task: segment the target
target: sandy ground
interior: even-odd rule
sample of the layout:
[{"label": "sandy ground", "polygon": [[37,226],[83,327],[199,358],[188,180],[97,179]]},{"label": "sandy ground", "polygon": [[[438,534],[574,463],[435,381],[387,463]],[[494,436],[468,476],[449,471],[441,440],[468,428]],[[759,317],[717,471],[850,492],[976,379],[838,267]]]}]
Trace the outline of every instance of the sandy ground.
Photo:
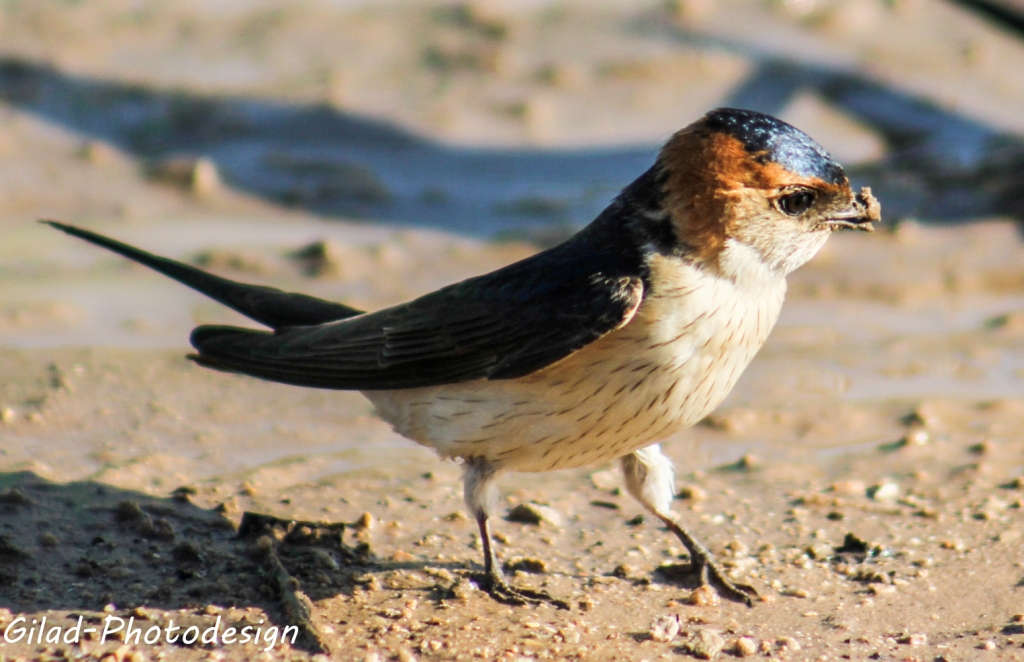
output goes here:
[{"label": "sandy ground", "polygon": [[[1019,229],[1024,43],[958,8],[926,1],[656,3],[626,11],[612,4],[484,3],[458,7],[421,4],[206,2],[63,2],[0,3],[0,626],[19,641],[0,640],[1,659],[306,659],[323,649],[339,660],[781,658],[785,659],[1024,660],[1024,246]],[[682,547],[620,491],[616,467],[502,479],[503,513],[524,503],[544,516],[539,523],[497,520],[499,554],[518,583],[546,589],[573,607],[504,607],[472,587],[480,559],[475,527],[463,514],[458,467],[395,435],[360,395],[286,387],[203,370],[183,359],[193,324],[242,320],[167,280],[36,224],[40,216],[72,221],[223,274],[375,309],[524,257],[578,227],[651,160],[658,141],[708,108],[725,102],[776,112],[811,132],[880,192],[888,225],[875,235],[837,235],[817,259],[793,276],[785,311],[771,339],[722,408],[697,427],[663,444],[678,467],[681,520],[763,598],[751,608],[695,593]],[[287,532],[240,526],[246,511],[305,521]],[[219,643],[166,641],[171,626],[218,631]],[[72,644],[46,640],[55,627],[65,635],[80,619],[98,631]],[[259,643],[224,643],[227,627],[261,631]],[[293,644],[281,642],[281,627],[310,623]],[[99,636],[120,618],[140,633]]]}]

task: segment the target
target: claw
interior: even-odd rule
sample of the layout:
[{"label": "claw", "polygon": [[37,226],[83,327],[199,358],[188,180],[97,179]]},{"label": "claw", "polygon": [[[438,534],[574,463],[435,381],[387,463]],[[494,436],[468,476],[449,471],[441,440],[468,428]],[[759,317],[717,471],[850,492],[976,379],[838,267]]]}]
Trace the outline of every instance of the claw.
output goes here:
[{"label": "claw", "polygon": [[753,606],[753,599],[760,597],[756,590],[751,586],[731,580],[714,560],[711,554],[708,550],[670,518],[662,517],[663,522],[680,540],[686,547],[690,554],[692,571],[699,572],[701,585],[715,588],[722,597],[746,604],[749,608]]},{"label": "claw", "polygon": [[497,601],[506,604],[518,606],[546,603],[551,604],[561,609],[567,610],[571,608],[568,602],[552,597],[548,592],[515,587],[507,583],[503,576],[499,574],[485,572],[476,574],[471,577],[481,590],[485,591]]},{"label": "claw", "polygon": [[753,600],[760,596],[752,586],[731,580],[725,574],[718,564],[708,558],[702,558],[693,560],[693,565],[699,568],[702,585],[714,587],[722,597],[735,601],[745,603],[748,607],[753,606]]}]

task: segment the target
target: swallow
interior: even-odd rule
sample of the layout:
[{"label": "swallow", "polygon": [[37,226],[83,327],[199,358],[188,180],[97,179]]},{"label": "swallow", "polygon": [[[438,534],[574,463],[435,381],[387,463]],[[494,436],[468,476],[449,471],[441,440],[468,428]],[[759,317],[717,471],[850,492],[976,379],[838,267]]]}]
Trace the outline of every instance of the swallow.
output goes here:
[{"label": "swallow", "polygon": [[679,524],[671,509],[675,473],[657,442],[700,421],[722,401],[767,338],[781,311],[788,274],[812,258],[834,230],[871,230],[880,217],[880,206],[867,187],[854,194],[842,167],[814,140],[788,123],[754,111],[724,108],[713,111],[670,137],[653,165],[625,188],[595,220],[561,244],[503,268],[443,288],[406,303],[371,313],[300,294],[231,281],[76,227],[51,221],[43,222],[163,273],[271,329],[259,330],[229,326],[200,326],[191,333],[192,359],[203,366],[297,386],[361,391],[398,433],[464,464],[464,502],[479,526],[485,567],[476,582],[499,601],[515,604],[547,601],[566,606],[546,593],[511,586],[505,578],[492,545],[490,521],[497,502],[495,478],[507,471],[542,472],[619,460],[627,490],[685,544],[702,584],[715,586],[726,597],[751,604],[757,590],[728,578],[708,550]]}]

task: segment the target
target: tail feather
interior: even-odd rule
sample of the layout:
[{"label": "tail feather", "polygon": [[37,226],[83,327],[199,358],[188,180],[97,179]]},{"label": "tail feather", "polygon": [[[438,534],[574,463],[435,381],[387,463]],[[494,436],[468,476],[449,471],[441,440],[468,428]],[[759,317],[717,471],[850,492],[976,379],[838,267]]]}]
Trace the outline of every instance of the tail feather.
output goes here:
[{"label": "tail feather", "polygon": [[155,270],[233,309],[251,319],[275,330],[295,326],[308,326],[321,324],[360,315],[363,311],[340,304],[297,293],[289,293],[270,287],[240,283],[216,276],[177,261],[155,255],[98,234],[73,226],[53,221],[45,220],[41,222],[71,235],[112,251]]}]

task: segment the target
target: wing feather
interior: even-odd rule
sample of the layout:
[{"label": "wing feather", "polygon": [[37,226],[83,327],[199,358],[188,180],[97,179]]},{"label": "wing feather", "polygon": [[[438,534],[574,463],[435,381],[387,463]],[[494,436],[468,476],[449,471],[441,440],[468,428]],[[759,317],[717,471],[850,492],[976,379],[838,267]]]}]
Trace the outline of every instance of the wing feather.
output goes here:
[{"label": "wing feather", "polygon": [[338,389],[376,390],[423,387],[477,379],[510,379],[524,376],[559,361],[630,321],[643,299],[644,289],[639,260],[623,260],[623,251],[610,252],[608,238],[584,231],[565,244],[500,270],[438,290],[403,305],[318,326],[280,329],[273,333],[228,327],[199,327],[193,332],[192,343],[199,351],[198,360],[205,365],[299,385]]}]

